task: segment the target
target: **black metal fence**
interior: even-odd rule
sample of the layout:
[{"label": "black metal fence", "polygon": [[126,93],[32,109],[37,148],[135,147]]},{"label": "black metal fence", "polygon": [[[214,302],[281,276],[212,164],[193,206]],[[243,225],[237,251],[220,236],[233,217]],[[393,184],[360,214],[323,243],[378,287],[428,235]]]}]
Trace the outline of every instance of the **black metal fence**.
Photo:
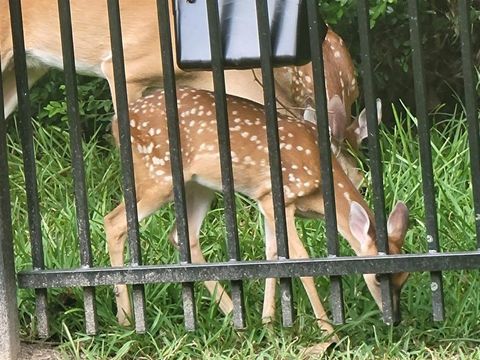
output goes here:
[{"label": "black metal fence", "polygon": [[[370,50],[368,0],[358,0],[358,14],[361,45],[361,75],[368,120],[370,169],[372,174],[379,257],[339,257],[338,252],[335,207],[321,43],[322,22],[318,18],[317,0],[307,0],[310,37],[314,74],[316,109],[321,150],[322,180],[325,203],[329,258],[289,261],[275,100],[275,94],[270,44],[270,30],[265,20],[268,14],[265,0],[257,0],[261,54],[261,63],[268,125],[267,129],[279,259],[275,261],[242,261],[239,251],[229,139],[218,9],[214,0],[208,2],[213,70],[225,209],[229,263],[191,264],[188,241],[188,229],[176,102],[176,87],[167,0],[157,0],[165,91],[173,177],[176,220],[180,242],[181,263],[174,265],[142,265],[133,171],[119,8],[118,0],[107,0],[115,80],[116,108],[119,121],[124,194],[126,204],[131,265],[121,268],[101,268],[93,266],[83,159],[82,151],[69,0],[59,0],[64,67],[67,95],[78,232],[82,267],[76,269],[52,270],[45,268],[31,124],[26,59],[22,26],[21,0],[10,0],[18,97],[18,115],[24,163],[33,270],[15,273],[10,205],[5,122],[2,101],[0,107],[0,307],[2,343],[0,354],[13,354],[18,342],[16,288],[18,278],[18,287],[35,289],[38,335],[48,337],[47,289],[55,287],[83,287],[85,307],[86,333],[94,334],[98,332],[95,304],[95,286],[122,283],[133,284],[134,319],[137,332],[146,330],[144,283],[182,282],[185,325],[187,329],[195,328],[195,316],[193,282],[207,280],[231,280],[234,309],[233,324],[240,328],[245,326],[242,279],[275,277],[281,279],[281,291],[283,324],[288,327],[294,320],[291,278],[303,276],[330,276],[333,320],[336,324],[344,321],[341,275],[355,273],[380,273],[385,322],[393,322],[390,273],[400,272],[430,271],[434,320],[442,320],[444,316],[442,278],[442,270],[480,268],[480,252],[440,253],[429,131],[421,40],[418,18],[418,0],[409,0],[410,24],[418,121],[421,150],[422,179],[426,216],[428,254],[388,255],[388,248],[382,173],[382,158],[378,138],[375,97]],[[459,0],[466,110],[468,122],[475,214],[480,214],[480,155],[476,91],[470,38],[469,1]],[[480,216],[476,215],[477,242],[480,248]]]}]

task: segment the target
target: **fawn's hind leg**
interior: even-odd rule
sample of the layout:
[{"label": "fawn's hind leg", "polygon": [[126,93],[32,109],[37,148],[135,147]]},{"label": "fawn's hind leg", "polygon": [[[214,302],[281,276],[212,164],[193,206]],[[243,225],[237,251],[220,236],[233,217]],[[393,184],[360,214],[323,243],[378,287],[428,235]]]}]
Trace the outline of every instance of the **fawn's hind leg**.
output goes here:
[{"label": "fawn's hind leg", "polygon": [[[188,219],[189,239],[192,263],[205,263],[206,261],[202,252],[199,240],[201,225],[210,208],[211,203],[214,197],[214,191],[194,182],[186,183],[185,189]],[[233,309],[232,301],[218,281],[205,281],[204,284],[214,299],[215,302],[218,303],[221,310],[225,315],[229,314]],[[175,226],[170,235],[170,238],[174,245],[178,245],[178,236]]]}]

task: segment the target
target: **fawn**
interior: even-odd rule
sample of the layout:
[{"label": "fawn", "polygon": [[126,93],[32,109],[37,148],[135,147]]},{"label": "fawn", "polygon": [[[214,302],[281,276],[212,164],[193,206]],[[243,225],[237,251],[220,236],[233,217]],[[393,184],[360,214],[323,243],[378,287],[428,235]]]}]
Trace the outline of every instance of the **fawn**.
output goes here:
[{"label": "fawn", "polygon": [[[221,182],[214,96],[210,91],[181,88],[177,91],[177,98],[186,189],[192,263],[205,263],[199,242],[199,230],[215,192],[221,190]],[[276,259],[275,224],[273,210],[266,132],[266,122],[263,106],[248,100],[232,96],[227,97],[232,163],[236,190],[255,200],[265,219],[266,259]],[[320,218],[324,212],[317,134],[315,124],[280,114],[278,118],[288,237],[290,258],[308,258],[307,252],[295,229],[295,214]],[[134,102],[129,110],[139,221],[146,218],[172,199],[172,181],[164,98],[163,91],[157,91]],[[362,196],[339,165],[336,158],[332,156],[338,229],[354,250],[357,255],[377,255],[375,228],[372,213]],[[105,217],[105,229],[112,266],[123,266],[124,244],[127,230],[125,208],[123,202]],[[390,215],[388,222],[388,238],[390,252],[394,254],[401,252],[407,228],[408,211],[405,205],[399,201]],[[314,284],[313,277],[302,277],[301,280],[307,293],[320,327],[329,335],[333,331]],[[128,317],[131,313],[126,285],[116,285],[117,316],[120,323],[128,323]],[[268,320],[274,316],[275,279],[267,279],[262,318]],[[205,284],[215,297],[225,314],[233,310],[231,301],[219,284],[220,291],[214,291],[217,282],[211,281]],[[378,306],[382,308],[380,288],[375,274],[365,274],[364,278],[370,291]],[[398,311],[399,293],[409,274],[397,273],[392,276],[393,289],[395,302],[394,309]],[[113,133],[118,143],[118,125],[115,118],[113,124]]]}]

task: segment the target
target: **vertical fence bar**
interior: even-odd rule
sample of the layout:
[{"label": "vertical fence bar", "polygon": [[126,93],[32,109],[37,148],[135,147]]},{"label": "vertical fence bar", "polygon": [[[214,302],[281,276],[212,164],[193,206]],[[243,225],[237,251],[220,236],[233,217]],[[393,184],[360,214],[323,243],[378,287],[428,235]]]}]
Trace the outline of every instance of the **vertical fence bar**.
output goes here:
[{"label": "vertical fence bar", "polygon": [[472,56],[470,13],[470,7],[471,1],[463,0],[459,0],[459,20],[462,49],[462,55],[466,116],[468,124],[468,131],[470,158],[472,181],[475,216],[477,243],[477,248],[480,249],[480,149],[478,108],[478,104],[476,88],[476,76]]},{"label": "vertical fence bar", "polygon": [[[318,12],[318,4],[316,0],[307,0],[310,35],[310,45],[311,49],[315,96],[318,139],[321,148],[320,155],[322,188],[324,200],[326,229],[329,257],[335,257],[339,255],[335,198],[332,168],[327,104],[322,44],[326,31],[326,25],[320,20]],[[344,308],[342,280],[340,276],[330,276],[331,286],[330,302],[332,310],[333,320],[334,324],[340,324],[344,323]]]},{"label": "vertical fence bar", "polygon": [[[78,105],[78,96],[71,19],[70,0],[58,0],[64,72],[65,76],[66,92],[68,115],[70,130],[70,144],[72,155],[73,178],[76,210],[77,230],[80,246],[80,258],[82,267],[91,267],[93,263],[90,234],[87,194],[82,146],[82,134],[80,126],[80,119]],[[97,331],[97,322],[95,298],[95,288],[91,287],[83,288],[84,295],[86,330],[87,334],[94,335]]]},{"label": "vertical fence bar", "polygon": [[[168,131],[170,156],[171,160],[175,209],[180,252],[180,261],[183,263],[190,263],[191,259],[189,243],[189,236],[185,195],[183,169],[179,128],[176,89],[175,77],[172,46],[172,38],[169,15],[170,13],[168,0],[157,0],[157,7],[161,47],[161,58],[163,70],[164,82],[164,88],[166,108]],[[195,311],[194,290],[193,283],[182,283],[182,295],[186,330],[195,330]]]},{"label": "vertical fence bar", "polygon": [[[422,172],[422,180],[424,199],[426,231],[426,237],[430,254],[440,251],[435,195],[433,170],[430,135],[431,126],[426,105],[427,93],[425,78],[421,38],[422,34],[420,27],[418,13],[418,0],[409,0],[410,28],[412,51],[416,108],[420,146],[420,153]],[[433,318],[436,321],[443,321],[444,317],[443,284],[442,276],[441,272],[431,272],[431,284],[432,296]]]},{"label": "vertical fence bar", "polygon": [[[270,170],[275,222],[275,229],[277,244],[277,251],[279,259],[285,259],[289,257],[283,186],[279,145],[278,122],[277,116],[272,61],[272,44],[269,24],[268,5],[266,0],[256,0],[256,5],[260,50],[262,75],[264,91],[264,97],[267,127],[267,139],[269,152]],[[291,279],[285,278],[281,278],[280,285],[283,325],[287,327],[292,325],[295,317],[293,306],[292,286]]]},{"label": "vertical fence bar", "polygon": [[[224,71],[224,63],[218,4],[218,0],[207,0],[207,8],[209,27],[210,44],[215,95],[216,113],[222,180],[222,187],[225,205],[226,231],[228,246],[229,261],[236,261],[241,260],[240,255],[238,232],[236,217],[234,181],[232,167],[228,112],[226,101],[226,95]],[[232,281],[233,320],[235,328],[245,328],[245,323],[243,287],[242,281]]]},{"label": "vertical fence bar", "polygon": [[[358,0],[358,17],[360,38],[361,58],[361,70],[363,86],[365,94],[365,103],[367,119],[370,165],[370,169],[372,174],[373,198],[374,205],[378,254],[388,254],[388,242],[386,224],[384,191],[383,186],[381,151],[378,136],[378,127],[374,89],[370,46],[369,23],[369,8],[367,0]],[[389,275],[381,275],[380,279],[382,299],[383,320],[389,324],[398,321],[394,317],[391,286]]]},{"label": "vertical fence bar", "polygon": [[[40,208],[36,178],[36,172],[32,124],[29,97],[29,89],[22,19],[21,0],[9,0],[13,43],[14,51],[14,57],[18,103],[18,111],[20,134],[21,138],[27,200],[29,232],[32,249],[32,260],[33,268],[39,270],[45,268],[41,228]],[[47,309],[47,289],[35,289],[36,303],[37,329],[40,337],[45,338],[49,336]]]},{"label": "vertical fence bar", "polygon": [[[8,152],[7,145],[6,122],[4,115],[2,76],[0,71],[0,353],[4,359],[15,359],[19,351],[19,329],[15,272],[12,225],[9,180],[8,161],[7,156]],[[1,57],[0,59],[0,70],[1,68]]]},{"label": "vertical fence bar", "polygon": [[[113,69],[115,86],[116,112],[118,120],[120,143],[120,152],[122,165],[123,183],[126,212],[127,215],[128,237],[131,261],[131,266],[137,266],[142,264],[139,230],[133,164],[130,137],[130,130],[128,108],[128,102],[125,75],[125,67],[123,49],[120,12],[119,7],[119,0],[108,0],[108,12],[110,31],[112,54]],[[133,292],[133,306],[136,332],[142,333],[146,331],[145,316],[145,301],[144,286],[140,284],[135,284],[132,286]]]}]

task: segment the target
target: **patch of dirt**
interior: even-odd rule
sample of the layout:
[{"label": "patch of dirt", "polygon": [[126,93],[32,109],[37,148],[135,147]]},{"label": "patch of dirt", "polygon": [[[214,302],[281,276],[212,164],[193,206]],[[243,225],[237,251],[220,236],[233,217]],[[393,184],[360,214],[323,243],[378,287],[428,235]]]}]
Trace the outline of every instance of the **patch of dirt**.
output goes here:
[{"label": "patch of dirt", "polygon": [[53,347],[43,343],[25,343],[21,342],[21,348],[18,360],[65,360],[65,358],[56,350]]}]

